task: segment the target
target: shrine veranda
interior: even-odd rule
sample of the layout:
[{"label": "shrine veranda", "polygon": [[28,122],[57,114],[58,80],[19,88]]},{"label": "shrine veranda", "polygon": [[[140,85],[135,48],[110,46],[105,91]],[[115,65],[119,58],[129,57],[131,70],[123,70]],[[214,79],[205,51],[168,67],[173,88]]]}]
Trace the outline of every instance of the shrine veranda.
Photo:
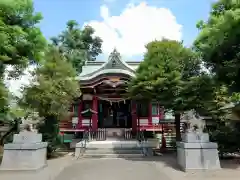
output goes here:
[{"label": "shrine veranda", "polygon": [[135,75],[135,71],[141,62],[137,61],[126,61],[122,60],[120,54],[115,49],[110,54],[107,61],[97,61],[87,62],[85,66],[83,67],[82,72],[77,78],[81,88],[82,94],[75,102],[72,106],[71,111],[73,112],[71,117],[65,120],[60,122],[60,130],[62,134],[81,134],[85,131],[91,130],[93,132],[99,129],[107,129],[111,128],[120,129],[129,129],[133,135],[139,130],[144,130],[150,132],[162,132],[163,130],[171,132],[175,131],[175,127],[169,124],[173,124],[173,118],[171,114],[164,114],[163,108],[156,102],[138,101],[134,101],[131,99],[124,96],[126,92],[127,84]]}]

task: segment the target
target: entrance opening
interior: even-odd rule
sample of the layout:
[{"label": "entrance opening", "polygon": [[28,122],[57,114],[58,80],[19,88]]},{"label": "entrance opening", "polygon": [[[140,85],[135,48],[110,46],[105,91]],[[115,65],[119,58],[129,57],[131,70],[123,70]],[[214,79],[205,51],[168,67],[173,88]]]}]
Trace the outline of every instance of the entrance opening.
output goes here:
[{"label": "entrance opening", "polygon": [[123,101],[119,102],[113,102],[111,103],[107,101],[101,100],[99,101],[98,112],[98,127],[101,128],[131,128],[132,126],[131,107],[131,101],[127,100],[124,103]]}]

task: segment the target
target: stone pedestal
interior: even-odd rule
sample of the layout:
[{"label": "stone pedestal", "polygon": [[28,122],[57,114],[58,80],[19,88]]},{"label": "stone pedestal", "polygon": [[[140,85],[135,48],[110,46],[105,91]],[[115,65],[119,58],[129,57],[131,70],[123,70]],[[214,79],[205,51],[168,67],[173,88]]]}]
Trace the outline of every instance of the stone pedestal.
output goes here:
[{"label": "stone pedestal", "polygon": [[220,163],[218,155],[218,149],[217,151],[218,146],[217,143],[209,142],[209,135],[206,133],[199,134],[193,133],[186,133],[183,137],[183,142],[177,142],[177,160],[179,165],[181,169],[185,171],[192,170],[211,170],[220,169]]},{"label": "stone pedestal", "polygon": [[42,135],[34,132],[29,132],[25,131],[27,132],[20,132],[19,134],[15,134],[14,136],[13,143],[5,144],[4,147],[4,151],[3,156],[2,163],[0,167],[0,170],[38,170],[46,166],[47,164],[46,158],[47,148],[47,144],[46,142],[42,142]]}]

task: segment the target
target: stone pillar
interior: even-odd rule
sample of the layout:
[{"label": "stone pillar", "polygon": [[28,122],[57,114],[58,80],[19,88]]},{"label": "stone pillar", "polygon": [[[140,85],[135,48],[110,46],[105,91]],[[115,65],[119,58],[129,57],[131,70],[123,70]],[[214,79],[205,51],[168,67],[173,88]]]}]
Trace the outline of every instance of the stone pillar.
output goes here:
[{"label": "stone pillar", "polygon": [[177,161],[183,171],[196,170],[212,170],[221,169],[220,164],[218,153],[218,147],[217,143],[209,142],[209,135],[206,133],[202,133],[188,132],[184,134],[183,138],[183,142],[177,142]]},{"label": "stone pillar", "polygon": [[98,126],[98,114],[95,112],[98,112],[98,100],[96,96],[93,96],[92,110],[95,111],[92,115],[92,120],[91,118],[92,122],[92,128],[93,130],[97,130]]},{"label": "stone pillar", "polygon": [[153,103],[149,102],[148,107],[148,125],[150,125],[151,127],[152,123],[152,104]]},{"label": "stone pillar", "polygon": [[135,132],[137,131],[137,109],[136,102],[132,101],[131,106],[133,107],[131,108],[132,114],[132,131]]},{"label": "stone pillar", "polygon": [[0,167],[0,170],[13,170],[17,171],[21,170],[25,170],[29,171],[30,170],[34,170],[32,171],[38,170],[46,166],[47,164],[46,156],[47,150],[47,142],[42,142],[42,134],[38,134],[34,132],[32,132],[24,131],[14,135],[13,142],[14,143],[5,144],[4,147],[4,151],[3,156],[2,163]]}]

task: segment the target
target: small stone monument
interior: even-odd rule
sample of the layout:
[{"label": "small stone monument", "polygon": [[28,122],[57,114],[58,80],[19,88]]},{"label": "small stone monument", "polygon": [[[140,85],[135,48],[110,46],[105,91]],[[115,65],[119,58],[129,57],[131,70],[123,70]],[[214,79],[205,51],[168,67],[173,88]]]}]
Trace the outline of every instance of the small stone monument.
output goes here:
[{"label": "small stone monument", "polygon": [[38,170],[46,166],[47,164],[46,158],[47,148],[47,142],[42,142],[42,134],[38,134],[35,132],[31,132],[30,126],[26,125],[23,131],[18,134],[15,134],[12,143],[6,144],[4,146],[4,151],[3,156],[2,163],[0,167],[0,170]]},{"label": "small stone monument", "polygon": [[217,143],[210,142],[209,139],[209,134],[203,132],[203,125],[202,120],[201,118],[196,116],[196,114],[193,111],[189,112],[190,117],[191,117],[188,123],[189,124],[188,129],[184,134],[182,140],[182,142],[177,142],[177,160],[182,170],[186,171],[191,170],[206,170],[221,169],[218,154],[218,147]]}]

